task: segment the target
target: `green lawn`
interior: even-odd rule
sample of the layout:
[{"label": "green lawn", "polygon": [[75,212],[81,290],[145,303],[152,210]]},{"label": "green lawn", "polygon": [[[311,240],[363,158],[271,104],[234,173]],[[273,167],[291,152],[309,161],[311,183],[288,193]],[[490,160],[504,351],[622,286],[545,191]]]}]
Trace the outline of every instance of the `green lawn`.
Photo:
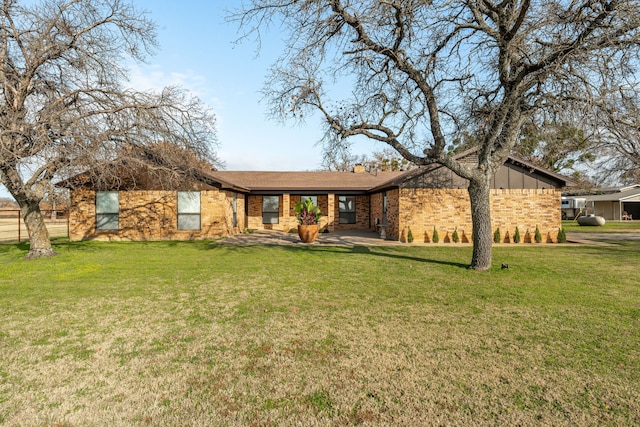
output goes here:
[{"label": "green lawn", "polygon": [[220,246],[202,242],[111,243],[57,241],[55,258],[26,262],[26,245],[0,245],[0,424],[7,426],[138,426],[422,425],[544,425],[563,426],[640,425],[640,242],[601,247],[558,245],[505,245],[494,248],[494,269],[481,273],[466,269],[472,252],[468,246],[410,247],[250,247]]},{"label": "green lawn", "polygon": [[580,226],[576,221],[570,220],[565,220],[561,222],[564,229],[569,232],[592,233],[609,233],[630,232],[640,232],[640,221],[606,221],[604,226]]}]

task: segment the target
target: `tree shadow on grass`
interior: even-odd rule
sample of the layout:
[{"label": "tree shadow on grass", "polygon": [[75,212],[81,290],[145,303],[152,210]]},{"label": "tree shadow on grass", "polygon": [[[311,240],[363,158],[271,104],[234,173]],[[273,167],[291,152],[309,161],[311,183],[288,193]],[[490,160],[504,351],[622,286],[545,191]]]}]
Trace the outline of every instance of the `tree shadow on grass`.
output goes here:
[{"label": "tree shadow on grass", "polygon": [[29,249],[29,241],[24,241],[19,243],[13,242],[15,243],[0,243],[0,254],[6,254],[15,251],[25,252],[25,256]]},{"label": "tree shadow on grass", "polygon": [[420,262],[424,263],[446,265],[465,269],[469,269],[469,264],[452,261],[448,261],[411,255],[407,255],[396,252],[393,252],[389,250],[381,250],[383,251],[371,250],[376,248],[375,247],[365,246],[354,246],[350,249],[352,254],[363,254],[396,259]]},{"label": "tree shadow on grass", "polygon": [[[71,250],[73,248],[79,248],[85,251],[88,243],[84,241],[80,242],[72,242],[66,237],[52,237],[50,240],[52,248],[55,254],[62,250],[67,251]],[[29,253],[30,247],[30,243],[28,239],[20,242],[0,242],[0,254],[4,254],[15,253],[19,255],[25,256]]]},{"label": "tree shadow on grass", "polygon": [[311,245],[307,246],[299,245],[265,245],[253,244],[249,245],[221,244],[210,244],[209,249],[220,251],[222,248],[225,252],[240,254],[244,253],[248,254],[253,251],[258,250],[271,249],[295,253],[304,252],[317,252],[348,255],[365,255],[424,263],[437,264],[457,267],[463,269],[468,269],[470,264],[452,261],[448,261],[400,253],[390,248],[381,249],[377,247],[361,245],[347,246],[329,246]]}]

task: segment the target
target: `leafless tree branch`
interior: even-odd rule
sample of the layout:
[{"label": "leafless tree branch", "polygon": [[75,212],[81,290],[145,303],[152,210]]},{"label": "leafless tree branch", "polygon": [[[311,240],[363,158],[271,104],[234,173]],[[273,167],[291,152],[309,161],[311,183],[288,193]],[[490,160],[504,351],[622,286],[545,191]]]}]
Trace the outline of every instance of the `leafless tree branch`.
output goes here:
[{"label": "leafless tree branch", "polygon": [[[474,216],[474,244],[474,268],[487,268],[491,251],[490,214],[487,206],[489,180],[518,142],[523,125],[545,110],[599,101],[594,94],[601,83],[628,70],[637,57],[640,34],[640,4],[634,0],[586,0],[582,2],[514,0],[461,0],[442,2],[426,0],[368,0],[356,2],[341,0],[253,0],[230,17],[242,26],[245,36],[258,38],[266,25],[280,24],[291,35],[282,56],[272,68],[265,90],[266,99],[272,100],[274,117],[299,119],[319,110],[327,129],[324,142],[328,150],[344,150],[349,138],[361,136],[386,143],[408,160],[419,165],[440,163],[468,180]],[[474,134],[478,152],[477,164],[468,164],[450,155],[452,146],[465,132]]]},{"label": "leafless tree branch", "polygon": [[[45,0],[25,5],[14,0],[3,0],[0,9],[0,180],[20,205],[30,234],[32,256],[51,253],[48,236],[39,216],[39,204],[54,179],[85,170],[126,155],[139,156],[143,147],[152,147],[158,155],[163,154],[165,169],[173,162],[184,165],[191,152],[194,166],[205,162],[216,165],[215,149],[216,145],[215,116],[205,105],[179,88],[169,87],[157,93],[136,91],[126,88],[127,71],[125,67],[128,58],[141,61],[157,47],[154,22],[123,0]],[[107,174],[110,168],[97,168]]]}]

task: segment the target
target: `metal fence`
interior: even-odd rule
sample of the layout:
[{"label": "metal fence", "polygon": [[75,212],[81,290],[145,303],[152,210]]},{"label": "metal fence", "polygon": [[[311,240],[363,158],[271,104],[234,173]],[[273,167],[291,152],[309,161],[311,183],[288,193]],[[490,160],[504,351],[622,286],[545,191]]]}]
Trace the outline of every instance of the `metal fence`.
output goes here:
[{"label": "metal fence", "polygon": [[[28,233],[25,225],[22,219],[20,210],[0,210],[0,242],[19,242],[28,240]],[[45,220],[45,224],[51,237],[69,237],[69,228],[68,211],[41,210],[42,214]]]}]

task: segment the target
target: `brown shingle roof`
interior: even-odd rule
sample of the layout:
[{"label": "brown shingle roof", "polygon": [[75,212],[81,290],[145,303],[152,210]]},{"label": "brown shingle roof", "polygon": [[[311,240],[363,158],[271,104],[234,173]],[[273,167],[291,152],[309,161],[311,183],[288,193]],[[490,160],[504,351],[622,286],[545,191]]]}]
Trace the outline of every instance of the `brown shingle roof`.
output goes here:
[{"label": "brown shingle roof", "polygon": [[378,186],[406,172],[377,172],[372,173],[364,172],[359,173],[323,171],[309,172],[246,171],[214,171],[207,174],[214,179],[231,184],[238,187],[246,188],[252,191],[275,191],[279,190],[294,191],[365,191]]}]

